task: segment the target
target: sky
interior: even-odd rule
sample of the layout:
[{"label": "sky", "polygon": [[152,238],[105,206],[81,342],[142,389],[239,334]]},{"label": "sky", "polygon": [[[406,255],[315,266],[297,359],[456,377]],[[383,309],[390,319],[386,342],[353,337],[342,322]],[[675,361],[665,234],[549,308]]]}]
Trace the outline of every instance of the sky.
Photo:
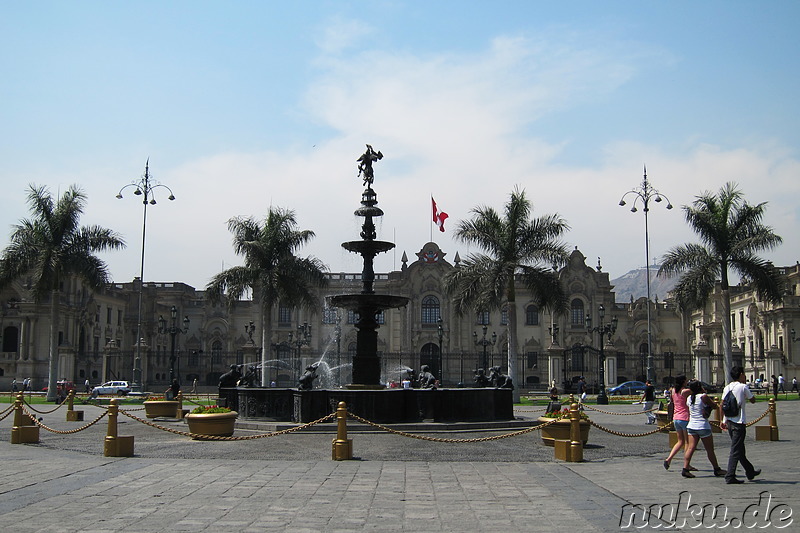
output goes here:
[{"label": "sky", "polygon": [[[558,214],[571,226],[564,239],[614,278],[645,265],[645,218],[617,204],[626,192],[641,186],[645,164],[650,182],[676,209],[653,203],[648,218],[651,258],[659,258],[670,246],[697,241],[684,222],[682,208],[702,193],[735,181],[751,203],[769,202],[764,222],[785,239],[781,247],[762,255],[778,265],[793,265],[799,259],[800,197],[799,111],[800,3],[792,1],[622,2],[466,1],[308,1],[298,2],[147,2],[4,2],[0,19],[0,159],[0,227],[0,246],[6,246],[14,224],[31,215],[25,202],[28,184],[45,185],[56,195],[75,183],[89,196],[82,223],[110,227],[125,238],[127,249],[101,254],[117,284],[141,275],[143,205],[127,186],[141,179],[147,160],[152,180],[171,189],[155,188],[156,205],[147,207],[144,281],[181,281],[202,289],[218,271],[242,263],[233,251],[227,220],[241,216],[263,219],[271,205],[294,210],[299,228],[313,230],[317,236],[297,253],[319,257],[332,272],[360,272],[360,258],[343,250],[340,243],[358,239],[361,220],[354,217],[363,189],[356,162],[368,143],[385,155],[375,166],[375,190],[385,215],[378,222],[378,239],[396,242],[396,249],[375,259],[376,272],[399,269],[404,251],[410,259],[432,238],[452,260],[479,251],[454,240],[453,228],[479,205],[501,209],[516,186],[525,190],[536,216]],[[430,196],[449,217],[443,234],[432,227]]]}]

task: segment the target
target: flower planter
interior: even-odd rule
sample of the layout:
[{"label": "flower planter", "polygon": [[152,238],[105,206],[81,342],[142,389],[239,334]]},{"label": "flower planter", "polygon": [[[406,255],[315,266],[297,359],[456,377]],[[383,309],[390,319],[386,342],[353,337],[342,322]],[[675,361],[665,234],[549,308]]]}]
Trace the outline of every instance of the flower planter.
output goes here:
[{"label": "flower planter", "polygon": [[[540,430],[542,440],[545,445],[550,446],[554,446],[554,440],[569,440],[570,436],[571,422],[569,418],[565,418]],[[579,420],[582,444],[587,445],[589,431],[591,427],[590,421],[585,420]],[[537,420],[542,423],[552,422],[553,418],[540,417]]]},{"label": "flower planter", "polygon": [[[201,435],[214,436],[233,436],[235,423],[238,416],[237,411],[232,411],[225,413],[197,414],[188,414],[185,418],[188,424],[190,433]],[[198,438],[196,440],[203,440]]]},{"label": "flower planter", "polygon": [[153,401],[145,401],[143,404],[145,408],[146,418],[152,418],[162,417],[167,418],[176,418],[179,402],[175,401],[160,401],[157,400]]}]

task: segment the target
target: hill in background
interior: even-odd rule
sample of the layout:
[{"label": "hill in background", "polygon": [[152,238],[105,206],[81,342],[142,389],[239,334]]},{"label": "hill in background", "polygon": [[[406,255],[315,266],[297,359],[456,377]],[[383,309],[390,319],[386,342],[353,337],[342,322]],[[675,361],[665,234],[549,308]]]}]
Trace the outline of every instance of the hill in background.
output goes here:
[{"label": "hill in background", "polygon": [[[641,297],[647,297],[647,272],[645,267],[641,267],[630,271],[622,276],[611,280],[616,296],[616,301],[621,303],[630,301],[631,297],[635,300]],[[651,299],[655,300],[657,295],[659,301],[664,301],[669,293],[675,286],[679,278],[678,276],[667,278],[655,276],[660,266],[661,265],[650,265],[650,277]]]}]

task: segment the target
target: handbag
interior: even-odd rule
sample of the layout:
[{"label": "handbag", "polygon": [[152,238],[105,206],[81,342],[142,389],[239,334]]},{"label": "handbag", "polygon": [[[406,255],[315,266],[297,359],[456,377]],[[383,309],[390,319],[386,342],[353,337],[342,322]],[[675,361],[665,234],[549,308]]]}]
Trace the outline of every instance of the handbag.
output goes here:
[{"label": "handbag", "polygon": [[674,405],[671,396],[667,406],[667,412],[668,420],[673,420],[674,416]]},{"label": "handbag", "polygon": [[709,418],[709,417],[716,407],[716,405],[712,403],[708,403],[707,398],[707,396],[703,396],[703,404],[704,402],[702,414],[705,419]]}]

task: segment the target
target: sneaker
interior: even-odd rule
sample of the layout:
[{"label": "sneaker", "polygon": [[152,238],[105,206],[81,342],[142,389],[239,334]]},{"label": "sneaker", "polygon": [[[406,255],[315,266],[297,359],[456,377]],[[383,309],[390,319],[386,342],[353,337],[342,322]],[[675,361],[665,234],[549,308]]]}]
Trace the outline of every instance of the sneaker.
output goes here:
[{"label": "sneaker", "polygon": [[754,470],[752,474],[746,476],[749,481],[752,481],[753,479],[761,474],[761,470],[759,469],[755,470]]},{"label": "sneaker", "polygon": [[686,478],[695,478],[696,476],[691,473],[691,472],[684,468],[681,473],[682,476]]},{"label": "sneaker", "polygon": [[723,477],[727,475],[727,471],[721,468],[715,468],[714,471],[714,476],[717,477]]},{"label": "sneaker", "polygon": [[663,466],[665,470],[669,470],[670,466],[670,462],[666,460],[663,461]]},{"label": "sneaker", "polygon": [[743,480],[736,478],[729,478],[731,479],[726,479],[726,484],[740,484],[744,483],[744,480]]}]

